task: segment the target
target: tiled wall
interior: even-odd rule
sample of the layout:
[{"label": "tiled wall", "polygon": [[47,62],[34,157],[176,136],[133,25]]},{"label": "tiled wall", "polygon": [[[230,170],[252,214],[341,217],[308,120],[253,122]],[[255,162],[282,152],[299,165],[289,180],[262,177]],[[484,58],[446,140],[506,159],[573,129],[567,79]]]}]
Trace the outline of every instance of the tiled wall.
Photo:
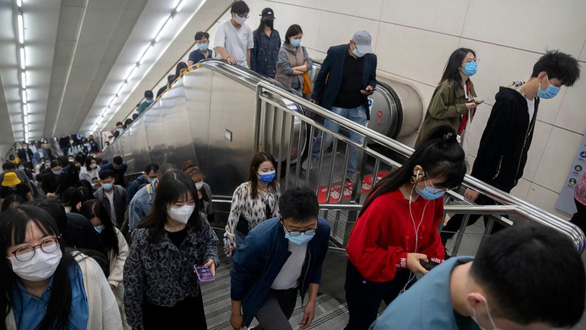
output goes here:
[{"label": "tiled wall", "polygon": [[[467,135],[469,143],[466,147],[472,165],[498,87],[516,80],[529,79],[534,62],[548,49],[558,49],[571,54],[582,62],[583,77],[573,88],[563,88],[555,99],[543,101],[539,110],[538,121],[524,176],[517,187],[513,190],[513,194],[552,212],[569,217],[555,210],[555,204],[576,151],[586,129],[586,11],[586,0],[568,0],[556,2],[541,0],[491,0],[451,0],[447,1],[427,0],[248,0],[251,11],[248,23],[254,30],[258,25],[260,12],[265,7],[272,7],[276,17],[275,26],[283,38],[289,25],[296,23],[304,29],[303,43],[313,58],[322,59],[329,46],[348,42],[354,32],[359,29],[365,29],[371,33],[381,75],[407,82],[416,88],[427,105],[451,52],[459,47],[468,47],[475,50],[479,59],[479,71],[473,78],[479,98],[486,100],[479,108]],[[412,145],[414,138],[410,137],[402,141]],[[215,29],[211,29],[212,39]]]}]

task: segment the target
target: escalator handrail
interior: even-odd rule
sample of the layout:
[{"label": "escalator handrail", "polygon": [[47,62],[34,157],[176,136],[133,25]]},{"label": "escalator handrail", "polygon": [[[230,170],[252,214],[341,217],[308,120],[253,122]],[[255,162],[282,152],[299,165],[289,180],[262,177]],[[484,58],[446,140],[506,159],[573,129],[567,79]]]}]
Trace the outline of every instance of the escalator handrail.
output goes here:
[{"label": "escalator handrail", "polygon": [[[477,191],[505,204],[516,205],[519,211],[524,215],[529,215],[533,218],[538,218],[552,227],[576,239],[577,247],[581,252],[584,248],[584,233],[576,226],[546,211],[485,183],[467,174],[464,180],[465,185]],[[349,119],[339,116],[324,108],[296,95],[289,94],[261,80],[257,86],[257,95],[259,98],[262,93],[266,91],[276,94],[283,98],[287,99],[318,115],[336,122],[342,126],[350,129],[363,135],[369,139],[405,156],[408,157],[414,152],[414,149],[364,126],[359,125]],[[304,115],[297,114],[299,117]]]}]

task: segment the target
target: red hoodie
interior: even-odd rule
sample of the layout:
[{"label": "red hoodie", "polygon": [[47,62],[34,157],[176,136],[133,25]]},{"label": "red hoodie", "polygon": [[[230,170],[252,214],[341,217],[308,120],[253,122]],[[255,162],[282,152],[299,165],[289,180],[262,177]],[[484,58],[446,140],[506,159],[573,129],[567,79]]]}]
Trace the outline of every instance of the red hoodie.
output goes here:
[{"label": "red hoodie", "polygon": [[409,213],[409,200],[405,198],[400,190],[395,190],[376,198],[367,209],[357,220],[352,232],[346,249],[350,261],[365,279],[372,282],[387,282],[393,280],[398,270],[407,267],[407,253],[416,252],[426,254],[429,260],[439,263],[443,261],[445,252],[437,228],[444,217],[443,198],[428,201],[420,197],[411,203],[411,210],[416,226],[421,222],[423,209],[427,205],[418,233],[418,246],[415,252],[415,229]]}]

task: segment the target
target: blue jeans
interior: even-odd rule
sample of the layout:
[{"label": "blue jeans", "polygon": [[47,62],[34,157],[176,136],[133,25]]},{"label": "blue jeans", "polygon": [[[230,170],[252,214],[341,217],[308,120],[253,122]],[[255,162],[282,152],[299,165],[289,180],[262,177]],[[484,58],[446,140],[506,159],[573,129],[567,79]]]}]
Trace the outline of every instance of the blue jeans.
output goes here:
[{"label": "blue jeans", "polygon": [[[356,123],[362,126],[365,126],[368,120],[364,106],[360,106],[355,108],[346,108],[332,107],[331,111]],[[351,146],[350,150],[349,159],[347,170],[352,173],[356,172],[358,153],[358,148]],[[316,138],[313,146],[312,155],[312,159],[315,160],[319,158],[320,152],[320,146],[323,134],[321,131]],[[340,129],[340,125],[333,121],[328,119],[324,120],[324,127],[333,132],[338,133]],[[352,130],[349,130],[350,134],[350,140],[359,144],[362,144],[364,140],[364,136]],[[333,135],[327,134],[325,139],[324,150],[328,148],[333,141]]]}]

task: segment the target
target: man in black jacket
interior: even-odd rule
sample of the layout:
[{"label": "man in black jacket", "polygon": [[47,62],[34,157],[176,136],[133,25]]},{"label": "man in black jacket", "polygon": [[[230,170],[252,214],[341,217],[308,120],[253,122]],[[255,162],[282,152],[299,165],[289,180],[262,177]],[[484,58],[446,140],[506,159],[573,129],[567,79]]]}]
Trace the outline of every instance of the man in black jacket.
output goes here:
[{"label": "man in black jacket", "polygon": [[[570,55],[557,51],[549,51],[537,61],[533,68],[532,75],[527,82],[517,81],[508,86],[502,87],[496,95],[496,100],[481,139],[477,155],[471,175],[476,178],[503,191],[508,193],[516,186],[518,181],[522,176],[533,134],[540,100],[553,98],[559,91],[561,86],[571,86],[579,79],[580,69],[577,61]],[[442,235],[442,240],[445,246],[446,241],[454,235],[461,226],[462,216],[458,215],[452,218],[444,228]],[[467,189],[464,196],[471,201],[481,205],[495,205],[494,200],[471,189]],[[472,215],[468,224],[473,224],[481,216]],[[503,229],[502,225],[495,223],[493,231]]]},{"label": "man in black jacket", "polygon": [[[311,101],[364,127],[369,119],[368,95],[372,94],[376,85],[377,56],[373,53],[371,45],[372,41],[370,34],[366,31],[357,31],[348,44],[330,47],[314,84],[314,90],[311,97]],[[351,180],[356,180],[355,174],[357,166],[358,150],[352,146],[350,151],[347,177]],[[320,132],[314,143],[311,160],[315,161],[319,158],[322,135]],[[340,126],[331,120],[325,119],[324,127],[334,132],[339,132]],[[363,144],[364,136],[354,131],[350,131],[350,139],[359,144]],[[333,136],[327,134],[323,150],[327,149],[333,140]],[[307,170],[307,163],[302,167]]]}]

